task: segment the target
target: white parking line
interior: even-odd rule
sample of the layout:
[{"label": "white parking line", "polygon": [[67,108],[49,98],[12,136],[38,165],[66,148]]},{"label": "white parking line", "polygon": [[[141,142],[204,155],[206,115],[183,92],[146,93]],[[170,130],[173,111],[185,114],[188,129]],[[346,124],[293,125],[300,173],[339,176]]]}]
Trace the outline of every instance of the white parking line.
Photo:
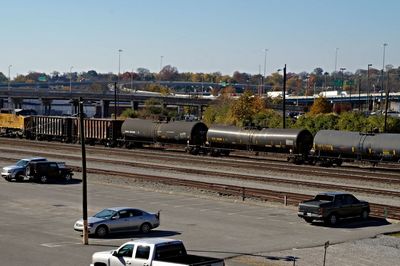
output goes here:
[{"label": "white parking line", "polygon": [[77,245],[82,243],[70,242],[55,242],[53,243],[47,243],[39,244],[42,246],[52,248],[63,246],[72,245]]}]

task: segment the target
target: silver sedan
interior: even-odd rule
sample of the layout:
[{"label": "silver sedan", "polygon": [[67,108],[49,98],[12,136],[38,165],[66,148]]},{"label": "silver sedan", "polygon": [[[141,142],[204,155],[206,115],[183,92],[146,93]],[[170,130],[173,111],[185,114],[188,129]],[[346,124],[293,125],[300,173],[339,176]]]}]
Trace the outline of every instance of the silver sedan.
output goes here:
[{"label": "silver sedan", "polygon": [[[138,232],[146,233],[160,225],[160,212],[156,213],[149,213],[145,211],[133,208],[125,207],[114,207],[105,209],[91,217],[88,218],[88,234],[94,234],[99,237],[104,237],[110,233],[140,231]],[[83,219],[77,220],[74,225],[74,230],[82,232],[83,230]]]}]

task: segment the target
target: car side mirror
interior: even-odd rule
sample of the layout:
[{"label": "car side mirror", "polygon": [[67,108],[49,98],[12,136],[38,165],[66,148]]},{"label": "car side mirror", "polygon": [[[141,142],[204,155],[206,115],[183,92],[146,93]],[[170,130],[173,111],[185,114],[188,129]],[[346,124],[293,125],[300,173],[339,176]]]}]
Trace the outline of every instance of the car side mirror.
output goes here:
[{"label": "car side mirror", "polygon": [[112,253],[112,256],[114,256],[118,257],[118,253],[115,249]]}]

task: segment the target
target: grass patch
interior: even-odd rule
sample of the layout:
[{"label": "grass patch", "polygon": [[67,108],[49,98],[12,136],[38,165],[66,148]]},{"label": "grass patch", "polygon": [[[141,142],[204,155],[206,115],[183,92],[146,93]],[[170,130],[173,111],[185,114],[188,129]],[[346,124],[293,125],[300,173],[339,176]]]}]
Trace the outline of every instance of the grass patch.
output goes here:
[{"label": "grass patch", "polygon": [[396,232],[396,233],[387,234],[390,236],[400,238],[400,232]]}]

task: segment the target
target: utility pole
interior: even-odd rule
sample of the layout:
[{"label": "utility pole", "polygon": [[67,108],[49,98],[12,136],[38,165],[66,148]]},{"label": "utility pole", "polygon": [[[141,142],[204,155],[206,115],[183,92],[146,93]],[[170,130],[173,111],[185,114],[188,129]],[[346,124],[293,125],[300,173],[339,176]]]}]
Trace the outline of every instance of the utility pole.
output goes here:
[{"label": "utility pole", "polygon": [[286,63],[283,70],[283,101],[282,105],[283,113],[283,128],[286,128],[286,109],[285,100],[286,84]]},{"label": "utility pole", "polygon": [[115,82],[114,85],[114,118],[116,121],[117,117],[117,82]]},{"label": "utility pole", "polygon": [[82,97],[80,97],[79,102],[79,107],[80,129],[80,139],[81,143],[82,159],[82,189],[83,195],[82,193],[83,213],[83,243],[84,245],[88,245],[88,227],[87,206],[87,185],[86,166],[86,162],[85,141],[84,120],[83,106],[84,102]]},{"label": "utility pole", "polygon": [[386,93],[385,108],[384,125],[384,133],[387,133],[387,116],[389,100],[389,74],[390,70],[388,68],[387,73],[387,84]]}]

